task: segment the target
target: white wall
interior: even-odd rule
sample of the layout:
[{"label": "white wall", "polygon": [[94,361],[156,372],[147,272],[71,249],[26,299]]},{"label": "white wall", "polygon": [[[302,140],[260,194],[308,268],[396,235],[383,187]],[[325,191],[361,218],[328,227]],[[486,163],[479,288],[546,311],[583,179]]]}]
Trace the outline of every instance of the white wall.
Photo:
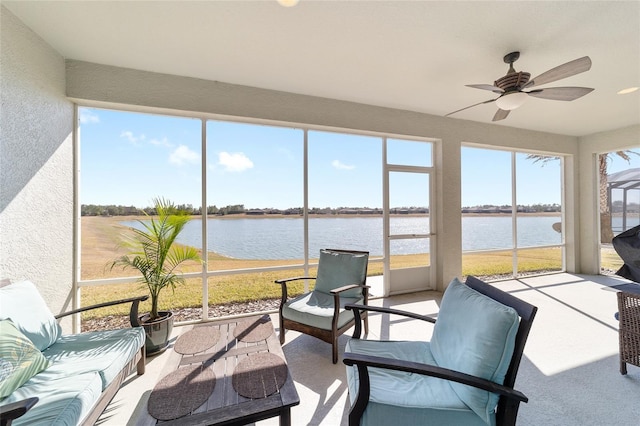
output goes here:
[{"label": "white wall", "polygon": [[0,66],[1,78],[0,95],[1,99],[0,124],[0,278],[29,279],[36,284],[52,311],[56,313],[71,307],[73,276],[73,161],[72,131],[73,127],[73,104],[65,98],[65,64],[63,58],[4,7],[0,5]]},{"label": "white wall", "polygon": [[[393,109],[230,84],[115,67],[71,60],[67,60],[67,96],[87,105],[123,108],[133,110],[148,110],[149,107],[170,113],[207,116],[213,114],[228,117],[245,117],[285,123],[300,123],[304,125],[378,132],[390,134],[440,139],[435,160],[439,168],[437,178],[437,199],[433,201],[438,213],[436,245],[439,256],[436,265],[436,283],[440,289],[453,278],[461,274],[461,238],[460,151],[463,141],[501,147],[540,151],[560,155],[578,155],[577,138],[530,131]],[[576,244],[568,248],[569,265],[575,266]],[[569,196],[570,210],[577,199],[578,195],[576,191]],[[569,176],[574,176],[576,169],[569,167]]]}]

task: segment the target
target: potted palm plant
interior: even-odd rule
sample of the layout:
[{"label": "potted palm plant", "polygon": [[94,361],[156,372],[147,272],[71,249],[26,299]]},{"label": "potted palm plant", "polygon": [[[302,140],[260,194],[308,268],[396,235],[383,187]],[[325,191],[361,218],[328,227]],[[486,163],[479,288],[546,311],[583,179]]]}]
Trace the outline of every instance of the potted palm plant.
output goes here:
[{"label": "potted palm plant", "polygon": [[159,311],[159,295],[166,287],[175,290],[176,285],[184,283],[184,278],[179,275],[178,267],[186,261],[202,261],[198,252],[194,247],[175,244],[176,239],[191,218],[188,213],[175,207],[172,203],[162,198],[154,199],[155,216],[150,216],[145,211],[146,220],[138,220],[139,228],[130,228],[128,233],[123,236],[122,246],[127,250],[127,254],[120,256],[111,263],[111,268],[120,267],[138,271],[141,275],[138,281],[148,288],[151,301],[151,309],[149,313],[142,315],[138,318],[140,324],[146,329],[146,348],[147,354],[159,353],[167,348],[173,325],[173,313],[169,311]]}]

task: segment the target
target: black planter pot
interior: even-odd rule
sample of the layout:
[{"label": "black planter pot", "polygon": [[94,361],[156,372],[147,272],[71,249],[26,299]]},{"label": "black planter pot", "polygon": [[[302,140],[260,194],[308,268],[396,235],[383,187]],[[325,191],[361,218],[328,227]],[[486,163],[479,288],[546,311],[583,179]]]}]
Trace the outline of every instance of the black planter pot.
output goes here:
[{"label": "black planter pot", "polygon": [[145,314],[139,317],[139,321],[141,325],[145,330],[146,334],[145,346],[147,355],[152,355],[160,353],[166,350],[173,328],[174,319],[172,311],[159,311],[160,318],[152,321],[149,320],[149,314]]}]

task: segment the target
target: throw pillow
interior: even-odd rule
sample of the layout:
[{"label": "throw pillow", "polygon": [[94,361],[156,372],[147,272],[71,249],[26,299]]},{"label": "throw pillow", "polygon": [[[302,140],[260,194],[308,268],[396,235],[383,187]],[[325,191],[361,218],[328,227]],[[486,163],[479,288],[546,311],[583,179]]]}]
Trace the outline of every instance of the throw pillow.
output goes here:
[{"label": "throw pillow", "polygon": [[16,327],[11,320],[0,320],[0,399],[5,398],[36,374],[45,369],[48,365],[48,361],[29,339],[24,336]]},{"label": "throw pillow", "polygon": [[30,339],[39,350],[43,351],[54,343],[62,333],[61,327],[41,296],[34,284],[28,281],[22,281],[13,283],[7,286],[0,288],[0,320],[7,319],[11,319],[16,326],[26,337]]}]

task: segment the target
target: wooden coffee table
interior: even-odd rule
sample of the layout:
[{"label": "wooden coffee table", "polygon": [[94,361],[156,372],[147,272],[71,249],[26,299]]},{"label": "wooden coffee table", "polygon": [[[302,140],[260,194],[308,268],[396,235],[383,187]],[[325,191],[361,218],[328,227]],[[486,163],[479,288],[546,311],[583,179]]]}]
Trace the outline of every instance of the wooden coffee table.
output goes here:
[{"label": "wooden coffee table", "polygon": [[[274,330],[268,315],[243,318],[217,321],[187,327],[177,340],[169,355],[163,376],[179,373],[180,368],[198,368],[198,365],[212,369],[215,376],[213,391],[205,402],[191,412],[176,419],[163,421],[155,419],[146,409],[138,420],[137,425],[243,425],[280,415],[280,426],[291,425],[291,407],[299,404],[299,398],[278,338]],[[260,359],[274,359],[280,363],[278,385],[264,393],[269,396],[254,396],[246,397],[239,394],[236,388],[246,395],[246,391],[238,385],[240,365],[247,365],[247,358],[252,356],[251,360]],[[164,389],[165,394],[169,392],[170,398],[162,398],[170,403],[189,394],[188,388],[176,388],[174,393],[170,387]],[[207,349],[201,349],[208,345],[206,336],[217,335],[217,342]],[[165,379],[161,379],[150,397],[148,404],[150,410],[153,405],[151,400]],[[255,371],[249,371],[245,378],[250,379],[256,376]],[[233,383],[234,370],[237,374],[235,387]]]}]

